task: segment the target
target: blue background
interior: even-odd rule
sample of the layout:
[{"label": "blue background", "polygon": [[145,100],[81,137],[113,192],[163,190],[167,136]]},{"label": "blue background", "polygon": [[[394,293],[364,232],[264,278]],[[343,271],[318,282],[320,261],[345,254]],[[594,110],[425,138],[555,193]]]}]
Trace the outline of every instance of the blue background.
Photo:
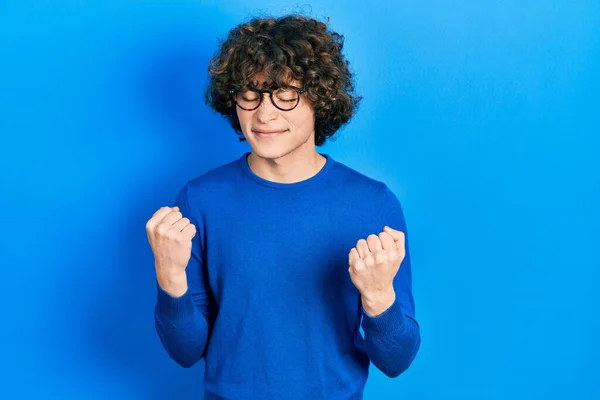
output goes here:
[{"label": "blue background", "polygon": [[168,359],[153,329],[153,310],[155,295],[153,259],[145,234],[145,222],[159,206],[171,204],[177,189],[189,178],[227,162],[249,149],[203,102],[207,63],[230,28],[251,16],[302,12],[321,19],[331,16],[331,28],[346,36],[345,51],[356,74],[357,90],[365,99],[352,123],[340,131],[337,141],[319,149],[352,167],[387,183],[403,203],[411,236],[417,316],[422,327],[423,345],[414,365],[398,379],[390,380],[373,368],[365,399],[600,399],[599,239],[600,5],[597,1],[473,1],[331,2],[293,3],[283,8],[278,1],[18,1],[0,2],[0,186],[2,307],[0,392],[10,398],[150,399],[202,398],[201,364],[186,371]]}]

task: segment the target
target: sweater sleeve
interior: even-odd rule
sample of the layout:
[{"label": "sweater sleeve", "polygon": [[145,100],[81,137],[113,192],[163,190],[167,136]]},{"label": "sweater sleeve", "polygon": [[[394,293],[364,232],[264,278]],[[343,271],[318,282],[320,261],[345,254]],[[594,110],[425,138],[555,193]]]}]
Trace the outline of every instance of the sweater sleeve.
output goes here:
[{"label": "sweater sleeve", "polygon": [[421,339],[419,326],[415,316],[415,309],[412,291],[412,283],[411,262],[408,241],[408,234],[402,208],[398,199],[385,185],[380,195],[384,203],[382,207],[383,215],[383,224],[405,233],[405,256],[393,283],[396,296],[396,300],[388,309],[378,316],[371,317],[362,309],[363,318],[362,325],[364,333],[365,347],[368,355],[373,364],[388,377],[397,377],[411,365],[420,347]]},{"label": "sweater sleeve", "polygon": [[177,194],[174,205],[179,206],[181,213],[196,225],[196,234],[192,241],[191,257],[186,269],[188,289],[181,297],[174,297],[167,293],[157,282],[157,297],[154,311],[155,327],[162,345],[173,360],[183,367],[189,368],[204,357],[215,311],[214,303],[209,291],[203,254],[201,247],[202,226],[190,211],[188,200],[188,183]]}]

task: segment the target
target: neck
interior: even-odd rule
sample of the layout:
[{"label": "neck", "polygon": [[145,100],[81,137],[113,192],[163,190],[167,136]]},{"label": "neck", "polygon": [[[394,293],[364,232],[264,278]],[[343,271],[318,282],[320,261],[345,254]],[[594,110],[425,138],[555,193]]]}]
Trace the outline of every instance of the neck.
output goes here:
[{"label": "neck", "polygon": [[273,158],[268,158],[262,157],[253,152],[248,156],[248,164],[251,170],[257,175],[264,179],[275,182],[282,183],[296,183],[310,178],[315,175],[322,169],[326,162],[326,158],[315,150],[308,153],[301,154],[290,153],[281,157]]}]

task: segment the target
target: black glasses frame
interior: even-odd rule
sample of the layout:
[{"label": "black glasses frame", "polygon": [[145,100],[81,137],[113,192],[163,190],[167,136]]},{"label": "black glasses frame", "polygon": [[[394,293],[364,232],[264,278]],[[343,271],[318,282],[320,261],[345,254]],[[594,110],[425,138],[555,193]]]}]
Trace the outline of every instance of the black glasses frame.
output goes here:
[{"label": "black glasses frame", "polygon": [[[291,85],[271,90],[261,89],[250,87],[249,86],[248,90],[259,94],[259,102],[257,106],[249,109],[244,107],[240,106],[235,98],[237,96],[238,90],[232,89],[229,91],[232,96],[234,96],[234,101],[236,105],[242,109],[247,111],[251,111],[255,110],[259,108],[263,100],[263,94],[269,94],[270,99],[272,104],[277,108],[282,111],[290,111],[296,108],[299,103],[301,94],[305,93],[306,90]],[[298,94],[297,100],[295,105],[291,108],[285,109],[277,106],[273,99],[273,93],[282,89],[294,89]]]}]

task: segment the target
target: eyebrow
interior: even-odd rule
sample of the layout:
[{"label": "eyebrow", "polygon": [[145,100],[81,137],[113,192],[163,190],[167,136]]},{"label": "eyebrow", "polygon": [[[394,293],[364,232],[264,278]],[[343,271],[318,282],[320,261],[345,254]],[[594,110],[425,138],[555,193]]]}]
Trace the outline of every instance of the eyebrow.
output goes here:
[{"label": "eyebrow", "polygon": [[253,81],[252,84],[253,86],[258,88],[261,87],[268,87],[273,86],[273,82],[263,81],[262,84],[262,86],[260,86],[257,84],[255,85]]},{"label": "eyebrow", "polygon": [[262,88],[271,89],[277,89],[283,87],[300,87],[292,82],[288,83],[286,83],[280,86],[276,85],[272,82],[263,81],[263,85],[261,86],[255,85],[253,81],[250,86],[258,89]]}]

